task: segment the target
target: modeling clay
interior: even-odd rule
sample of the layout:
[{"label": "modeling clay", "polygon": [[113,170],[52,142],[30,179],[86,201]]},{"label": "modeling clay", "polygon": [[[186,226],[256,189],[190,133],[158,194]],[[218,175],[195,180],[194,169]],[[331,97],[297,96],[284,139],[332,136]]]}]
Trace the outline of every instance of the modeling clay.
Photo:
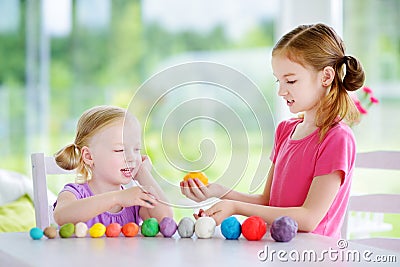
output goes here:
[{"label": "modeling clay", "polygon": [[231,239],[230,240],[239,238],[241,234],[241,225],[237,218],[232,216],[232,217],[225,218],[221,224],[221,232],[223,236],[227,239]]},{"label": "modeling clay", "polygon": [[178,225],[178,231],[179,235],[183,238],[191,238],[194,232],[194,227],[195,223],[194,222],[191,218],[187,217],[185,217],[181,219]]},{"label": "modeling clay", "polygon": [[274,220],[271,226],[270,230],[271,236],[275,241],[282,242],[288,242],[294,238],[297,233],[298,227],[298,226],[297,222],[290,217],[286,216],[282,216]]},{"label": "modeling clay", "polygon": [[124,225],[121,230],[124,235],[124,236],[129,237],[133,237],[137,235],[139,231],[139,227],[136,223],[132,222],[129,222]]},{"label": "modeling clay", "polygon": [[211,217],[199,217],[195,223],[195,233],[198,238],[209,238],[213,236],[215,231],[216,225],[216,224],[215,220]]},{"label": "modeling clay", "polygon": [[118,237],[120,235],[121,231],[121,225],[118,223],[111,223],[106,227],[106,231],[105,233],[107,237]]},{"label": "modeling clay", "polygon": [[44,233],[43,234],[43,230],[37,227],[35,227],[29,230],[31,231],[29,232],[32,239],[37,240],[41,239],[42,238]]},{"label": "modeling clay", "polygon": [[183,180],[186,181],[189,179],[194,179],[196,178],[200,180],[204,185],[208,185],[208,179],[205,175],[204,173],[200,172],[190,172],[184,176]]},{"label": "modeling clay", "polygon": [[102,223],[95,223],[91,228],[90,226],[89,232],[90,236],[94,238],[102,237],[105,234],[106,228]]},{"label": "modeling clay", "polygon": [[75,228],[75,227],[73,223],[66,223],[60,227],[59,233],[60,237],[64,238],[68,238],[72,236],[74,234]]},{"label": "modeling clay", "polygon": [[154,237],[159,231],[159,226],[158,221],[154,218],[150,218],[143,221],[141,228],[141,232],[144,236],[149,237]]},{"label": "modeling clay", "polygon": [[56,228],[52,226],[49,226],[44,229],[44,234],[48,239],[52,239],[56,237],[57,235],[57,230]]},{"label": "modeling clay", "polygon": [[170,237],[174,235],[177,229],[177,225],[173,218],[168,217],[164,217],[161,221],[159,225],[160,227],[160,231],[164,237]]},{"label": "modeling clay", "polygon": [[242,225],[242,233],[243,235],[247,240],[254,241],[262,239],[267,230],[267,226],[264,220],[261,218],[257,216],[251,216],[244,221]]},{"label": "modeling clay", "polygon": [[88,228],[86,224],[82,222],[78,222],[75,226],[75,236],[81,238],[81,237],[85,237],[87,236]]}]

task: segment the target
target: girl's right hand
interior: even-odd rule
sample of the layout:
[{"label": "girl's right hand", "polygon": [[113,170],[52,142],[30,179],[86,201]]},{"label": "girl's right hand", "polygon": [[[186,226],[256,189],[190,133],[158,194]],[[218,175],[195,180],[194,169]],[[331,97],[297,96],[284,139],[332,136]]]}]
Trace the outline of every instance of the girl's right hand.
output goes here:
[{"label": "girl's right hand", "polygon": [[122,206],[123,207],[128,207],[137,205],[140,206],[147,208],[153,208],[156,204],[157,200],[153,195],[148,192],[143,191],[143,189],[138,186],[135,186],[130,188],[118,191],[118,204]]},{"label": "girl's right hand", "polygon": [[193,201],[199,202],[204,201],[212,197],[216,197],[219,198],[223,196],[223,195],[229,191],[224,187],[220,184],[214,183],[209,183],[206,187],[199,179],[195,178],[197,179],[189,179],[185,181],[180,182],[180,185],[181,193],[190,199],[195,200]]}]

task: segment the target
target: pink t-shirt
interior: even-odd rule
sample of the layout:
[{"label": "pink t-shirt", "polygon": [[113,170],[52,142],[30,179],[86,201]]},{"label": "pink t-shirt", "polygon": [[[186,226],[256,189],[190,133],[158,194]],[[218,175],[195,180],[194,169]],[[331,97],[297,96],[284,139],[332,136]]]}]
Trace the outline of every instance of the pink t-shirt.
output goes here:
[{"label": "pink t-shirt", "polygon": [[314,233],[327,236],[340,237],[340,230],[348,202],[356,151],[355,140],[351,129],[345,124],[340,122],[330,129],[321,143],[319,143],[318,129],[304,139],[296,140],[292,140],[291,136],[297,125],[303,120],[299,119],[291,119],[282,122],[277,126],[275,137],[274,147],[270,158],[275,165],[274,174],[271,188],[269,205],[279,207],[295,207],[302,206],[307,196],[311,184],[314,177],[329,174],[337,170],[343,171],[344,175],[339,191],[327,213],[313,232]]}]

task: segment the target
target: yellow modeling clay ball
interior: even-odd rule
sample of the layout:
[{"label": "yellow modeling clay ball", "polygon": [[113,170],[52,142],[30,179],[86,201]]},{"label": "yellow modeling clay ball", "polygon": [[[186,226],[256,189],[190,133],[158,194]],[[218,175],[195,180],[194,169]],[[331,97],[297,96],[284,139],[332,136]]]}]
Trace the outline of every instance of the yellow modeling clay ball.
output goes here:
[{"label": "yellow modeling clay ball", "polygon": [[89,229],[89,233],[91,237],[96,238],[101,237],[105,234],[106,230],[106,227],[101,223],[96,223]]},{"label": "yellow modeling clay ball", "polygon": [[205,175],[204,173],[200,172],[190,172],[182,179],[185,181],[187,181],[189,179],[194,179],[196,178],[200,180],[204,185],[208,185],[208,179]]}]

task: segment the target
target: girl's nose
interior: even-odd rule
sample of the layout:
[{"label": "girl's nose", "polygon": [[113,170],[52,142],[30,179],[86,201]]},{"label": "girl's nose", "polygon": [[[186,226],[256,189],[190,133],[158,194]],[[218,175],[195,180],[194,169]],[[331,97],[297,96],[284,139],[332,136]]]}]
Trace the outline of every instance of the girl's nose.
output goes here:
[{"label": "girl's nose", "polygon": [[278,85],[278,95],[280,96],[284,96],[288,94],[287,90],[284,89],[286,88],[282,87],[284,86]]},{"label": "girl's nose", "polygon": [[131,151],[127,150],[126,149],[125,155],[126,161],[130,162],[134,161],[134,157],[135,158],[133,153]]},{"label": "girl's nose", "polygon": [[127,164],[131,167],[135,168],[137,165],[137,157],[132,153],[126,153],[125,160],[126,158],[126,164]]}]

